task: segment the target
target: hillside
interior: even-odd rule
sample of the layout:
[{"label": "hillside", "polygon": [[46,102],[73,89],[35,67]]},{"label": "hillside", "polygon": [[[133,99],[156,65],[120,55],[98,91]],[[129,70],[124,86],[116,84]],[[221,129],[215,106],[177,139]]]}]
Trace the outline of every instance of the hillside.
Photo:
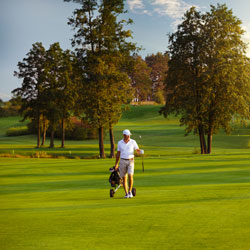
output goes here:
[{"label": "hillside", "polygon": [[[192,134],[185,136],[184,127],[179,126],[178,118],[172,117],[166,119],[158,113],[161,106],[153,105],[143,106],[129,106],[129,109],[124,111],[121,120],[115,125],[114,130],[116,144],[122,137],[122,131],[127,128],[131,130],[133,138],[138,142],[139,146],[145,149],[145,153],[149,157],[180,154],[188,154],[199,153],[199,141],[198,136]],[[52,149],[48,149],[49,139],[47,139],[46,146],[40,149],[36,149],[36,137],[32,135],[25,136],[9,137],[6,136],[6,130],[10,127],[21,125],[19,117],[11,117],[7,118],[0,118],[0,154],[13,154],[13,149],[15,154],[27,155],[36,154],[41,151],[46,157],[46,154],[53,155],[79,157],[98,157],[98,140],[72,141],[66,141],[66,148],[60,149],[60,141],[56,141],[56,148]],[[235,152],[244,152],[248,153],[250,129],[237,127],[230,136],[226,135],[223,131],[213,137],[213,144],[212,153],[215,154]],[[109,137],[107,132],[105,139],[105,149],[107,156],[109,153]]]}]

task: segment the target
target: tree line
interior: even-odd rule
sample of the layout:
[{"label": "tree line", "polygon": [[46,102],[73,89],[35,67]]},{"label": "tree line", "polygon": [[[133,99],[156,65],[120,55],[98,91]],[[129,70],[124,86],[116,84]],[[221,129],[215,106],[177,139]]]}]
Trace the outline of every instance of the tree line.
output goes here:
[{"label": "tree line", "polygon": [[64,0],[68,2],[72,1],[80,4],[81,8],[75,10],[68,22],[75,32],[72,42],[73,51],[63,51],[58,43],[53,43],[47,51],[40,43],[35,43],[23,61],[18,63],[19,72],[14,72],[16,76],[23,79],[22,86],[13,91],[14,95],[22,98],[21,110],[24,118],[32,119],[37,125],[37,146],[40,147],[40,128],[49,126],[51,133],[51,142],[49,146],[53,147],[53,134],[56,126],[60,121],[62,132],[62,148],[64,144],[64,134],[65,124],[72,115],[77,116],[98,130],[99,140],[99,153],[101,158],[105,157],[103,140],[105,128],[109,130],[111,149],[110,156],[114,157],[114,145],[113,127],[120,119],[122,112],[122,105],[135,101],[149,101],[153,100],[159,103],[165,102],[165,106],[161,108],[160,113],[166,117],[173,113],[180,118],[180,124],[184,126],[187,134],[192,132],[199,135],[201,154],[211,154],[213,136],[220,128],[224,128],[227,133],[231,131],[231,121],[234,116],[242,121],[250,118],[249,111],[250,69],[249,59],[246,55],[246,45],[241,39],[244,32],[241,26],[241,22],[226,5],[211,6],[211,11],[202,14],[193,7],[185,13],[182,23],[178,25],[177,31],[169,35],[168,51],[164,54],[160,53],[149,55],[144,59],[138,55],[139,49],[136,44],[132,42],[132,34],[130,30],[126,30],[125,26],[132,24],[132,19],[126,20],[119,17],[126,13],[123,0]]},{"label": "tree line", "polygon": [[73,0],[82,6],[75,10],[68,22],[75,32],[72,42],[73,51],[67,50],[63,51],[58,43],[53,43],[47,51],[40,42],[35,43],[22,61],[18,63],[18,71],[13,72],[15,76],[22,79],[22,86],[13,90],[14,96],[21,98],[21,113],[24,119],[30,119],[37,129],[37,148],[44,144],[48,128],[50,133],[50,147],[54,147],[54,135],[57,125],[61,123],[61,148],[65,143],[65,126],[73,115],[78,117],[89,125],[98,130],[99,144],[99,153],[101,158],[105,158],[103,138],[105,129],[109,130],[111,149],[110,156],[114,158],[115,150],[113,127],[120,119],[122,112],[122,105],[128,103],[132,100],[138,101],[151,100],[163,101],[163,76],[165,72],[167,56],[160,53],[150,55],[144,61],[138,54],[139,49],[136,44],[131,41],[132,32],[124,27],[132,23],[131,19],[127,20],[119,18],[120,14],[125,14],[124,1],[120,0],[87,1]]},{"label": "tree line", "polygon": [[0,117],[2,117],[17,116],[19,114],[20,102],[21,101],[20,98],[11,98],[11,99],[7,101],[3,101],[0,97]]}]

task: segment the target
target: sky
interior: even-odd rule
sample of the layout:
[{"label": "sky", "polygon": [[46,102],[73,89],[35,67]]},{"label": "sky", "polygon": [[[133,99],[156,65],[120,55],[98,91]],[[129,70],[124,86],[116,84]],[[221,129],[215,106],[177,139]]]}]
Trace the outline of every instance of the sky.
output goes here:
[{"label": "sky", "polygon": [[[75,3],[68,3],[61,0],[0,0],[0,98],[5,101],[11,98],[11,91],[16,88],[21,86],[22,80],[13,76],[13,72],[18,70],[17,63],[23,60],[35,42],[41,42],[46,49],[55,42],[59,42],[63,49],[72,49],[70,40],[74,33],[71,27],[67,24],[68,18],[72,16],[73,10],[81,6]],[[144,57],[148,55],[166,51],[168,44],[168,34],[175,32],[177,26],[181,21],[183,15],[190,7],[195,6],[199,11],[204,12],[211,10],[209,5],[226,4],[229,9],[232,9],[234,15],[242,21],[242,28],[246,31],[242,39],[246,42],[250,44],[250,17],[249,13],[250,5],[250,0],[126,0],[125,8],[129,11],[124,18],[130,18],[135,22],[128,27],[133,33],[133,41],[144,49],[139,53]],[[247,53],[250,57],[250,45]]]}]

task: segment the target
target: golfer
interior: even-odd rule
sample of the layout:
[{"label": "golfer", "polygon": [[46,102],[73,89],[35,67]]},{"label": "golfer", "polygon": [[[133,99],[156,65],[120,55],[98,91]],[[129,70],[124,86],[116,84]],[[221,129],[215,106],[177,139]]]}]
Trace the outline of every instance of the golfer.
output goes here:
[{"label": "golfer", "polygon": [[[117,149],[116,160],[115,165],[115,169],[118,170],[118,161],[119,163],[119,170],[121,178],[123,178],[123,183],[125,194],[125,198],[132,198],[133,196],[132,192],[133,184],[134,164],[134,151],[138,151],[136,152],[143,155],[144,151],[139,149],[138,145],[137,145],[136,141],[130,138],[131,134],[129,130],[125,129],[123,132],[123,136],[124,138],[118,142]],[[129,190],[128,188],[127,179],[127,175],[128,173],[129,183]],[[119,161],[120,158],[120,163]]]}]

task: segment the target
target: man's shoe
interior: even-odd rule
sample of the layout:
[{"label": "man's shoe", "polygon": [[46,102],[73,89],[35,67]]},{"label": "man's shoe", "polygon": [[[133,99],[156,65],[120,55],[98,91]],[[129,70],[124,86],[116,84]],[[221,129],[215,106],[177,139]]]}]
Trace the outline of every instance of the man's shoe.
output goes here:
[{"label": "man's shoe", "polygon": [[129,198],[129,194],[127,194],[123,197],[125,198]]},{"label": "man's shoe", "polygon": [[132,192],[129,192],[128,195],[129,198],[132,198],[133,196]]}]

